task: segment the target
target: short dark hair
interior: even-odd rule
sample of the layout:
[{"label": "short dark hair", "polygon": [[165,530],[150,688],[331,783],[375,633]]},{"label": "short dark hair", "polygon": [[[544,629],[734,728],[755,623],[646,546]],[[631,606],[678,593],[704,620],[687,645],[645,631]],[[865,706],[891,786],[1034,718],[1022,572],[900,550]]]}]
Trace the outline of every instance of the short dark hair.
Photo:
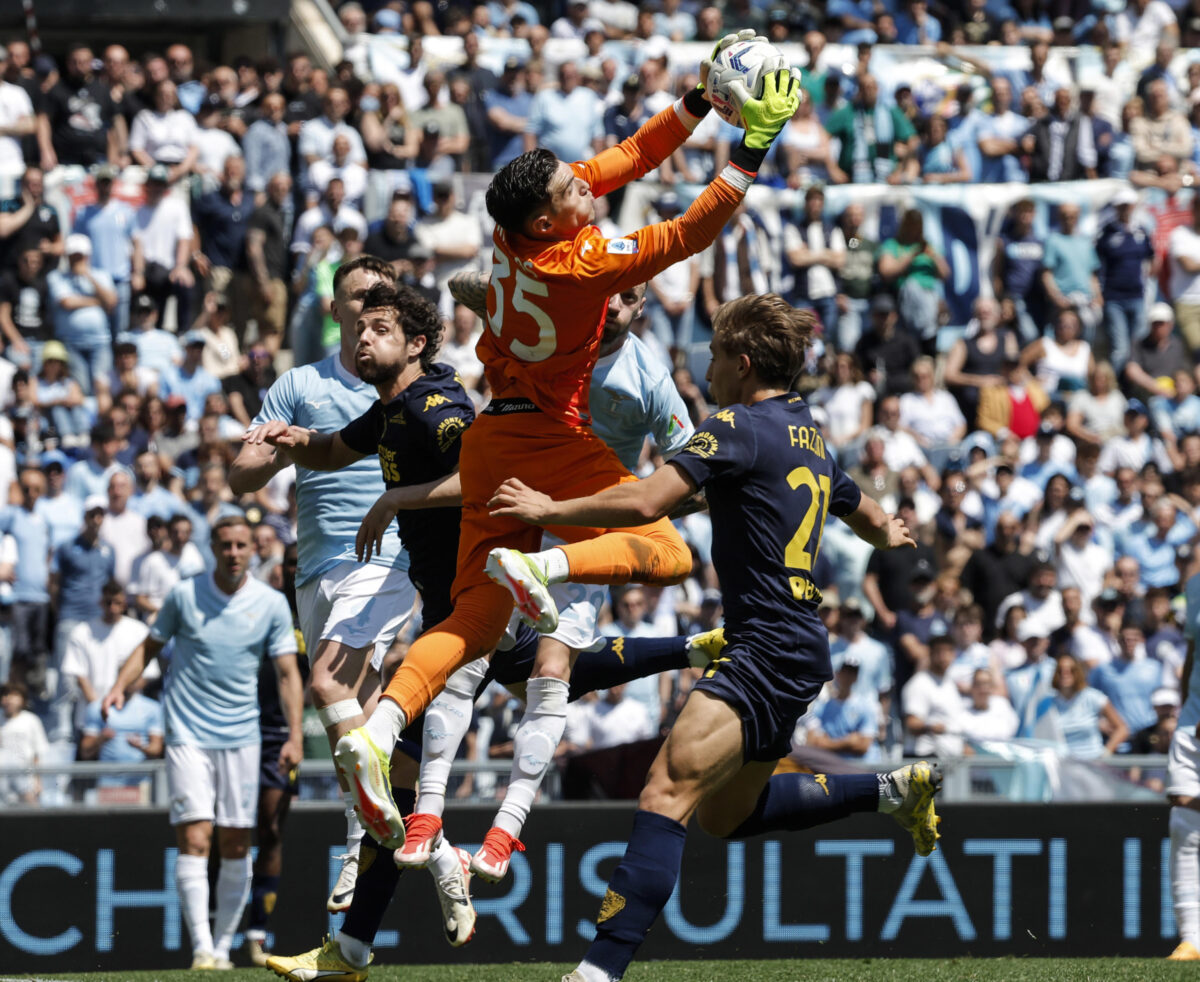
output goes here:
[{"label": "short dark hair", "polygon": [[124,593],[124,588],[118,581],[109,579],[102,587],[102,596],[106,598]]},{"label": "short dark hair", "polygon": [[90,435],[90,440],[93,444],[110,442],[117,439],[114,427],[110,421],[102,421],[92,428]]},{"label": "short dark hair", "polygon": [[549,184],[558,166],[558,159],[553,152],[543,148],[537,148],[520,155],[508,163],[496,174],[487,190],[485,200],[488,213],[499,226],[509,233],[520,232],[533,212],[546,204],[550,199]]},{"label": "short dark hair", "polygon": [[251,530],[250,522],[243,513],[225,515],[212,524],[210,534],[210,539],[214,544],[217,540],[217,535],[219,531],[225,528],[236,527],[244,527]]},{"label": "short dark hair", "polygon": [[421,294],[409,286],[401,285],[394,287],[376,285],[367,292],[363,299],[363,311],[379,309],[389,309],[393,311],[408,341],[424,336],[426,342],[419,358],[423,370],[428,371],[434,363],[442,340],[443,322],[436,306]]},{"label": "short dark hair", "polygon": [[389,283],[394,283],[396,279],[396,272],[393,266],[384,259],[371,255],[363,254],[339,266],[334,274],[332,285],[335,293],[348,275],[358,270],[365,270],[375,273]]},{"label": "short dark hair", "polygon": [[815,325],[815,317],[811,311],[794,308],[776,293],[740,297],[721,306],[712,318],[713,339],[726,353],[747,356],[759,380],[767,385],[789,389],[802,370]]}]

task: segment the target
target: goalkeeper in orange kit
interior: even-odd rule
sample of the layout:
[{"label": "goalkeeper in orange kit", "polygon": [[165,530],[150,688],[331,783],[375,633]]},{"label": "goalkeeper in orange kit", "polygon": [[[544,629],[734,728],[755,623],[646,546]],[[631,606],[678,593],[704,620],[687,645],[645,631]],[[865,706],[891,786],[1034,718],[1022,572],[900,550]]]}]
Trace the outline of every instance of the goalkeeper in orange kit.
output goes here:
[{"label": "goalkeeper in orange kit", "polygon": [[[493,179],[485,200],[495,224],[487,326],[477,347],[494,398],[463,436],[460,470],[463,513],[451,615],[413,643],[368,722],[341,739],[334,756],[354,795],[360,822],[382,844],[399,847],[404,841],[404,825],[389,793],[388,757],[403,727],[424,710],[458,667],[493,650],[503,635],[515,602],[522,617],[543,631],[553,630],[558,617],[546,586],[553,582],[670,584],[682,581],[690,570],[690,552],[667,519],[632,529],[547,528],[567,544],[535,554],[543,531],[514,518],[490,515],[486,504],[502,481],[514,477],[558,499],[585,496],[634,478],[590,428],[586,396],[603,330],[608,297],[641,283],[710,245],[736,210],[772,143],[799,105],[799,82],[781,60],[764,68],[763,95],[753,99],[739,77],[727,86],[740,108],[747,132],[725,168],[679,218],[646,227],[627,237],[608,239],[592,224],[595,199],[653,170],[686,140],[711,107],[703,87],[717,81],[712,62],[701,63],[701,86],[649,120],[636,134],[585,162],[565,163],[543,148],[527,152],[506,165]],[[527,704],[527,713],[555,712],[568,696],[564,679],[559,693],[551,684],[540,689],[546,706]],[[714,53],[735,41],[754,37],[749,31],[723,38]]]}]

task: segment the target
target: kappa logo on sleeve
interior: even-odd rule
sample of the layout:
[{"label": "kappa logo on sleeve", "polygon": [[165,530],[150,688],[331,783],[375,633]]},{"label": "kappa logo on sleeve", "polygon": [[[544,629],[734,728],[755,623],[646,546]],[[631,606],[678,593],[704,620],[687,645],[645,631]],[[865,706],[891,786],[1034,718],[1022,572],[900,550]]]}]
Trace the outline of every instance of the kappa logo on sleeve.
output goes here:
[{"label": "kappa logo on sleeve", "polygon": [[606,250],[609,254],[632,255],[638,253],[638,244],[637,240],[628,238],[608,240]]}]

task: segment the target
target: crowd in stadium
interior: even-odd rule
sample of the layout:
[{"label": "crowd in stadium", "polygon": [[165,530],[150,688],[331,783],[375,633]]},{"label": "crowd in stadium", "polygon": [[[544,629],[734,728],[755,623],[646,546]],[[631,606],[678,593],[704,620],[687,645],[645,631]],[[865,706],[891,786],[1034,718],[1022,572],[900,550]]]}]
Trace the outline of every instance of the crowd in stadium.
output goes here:
[{"label": "crowd in stadium", "polygon": [[[1185,647],[1181,600],[1200,532],[1200,204],[1159,243],[1137,193],[1187,197],[1200,163],[1200,62],[1177,57],[1200,37],[1200,3],[941,2],[830,0],[829,4],[597,0],[532,5],[522,0],[443,6],[346,2],[337,9],[350,43],[332,72],[314,68],[306,54],[205,64],[182,42],[157,53],[71,45],[57,59],[10,38],[0,55],[0,301],[0,485],[12,485],[0,518],[0,677],[5,677],[0,763],[142,759],[162,754],[162,717],[148,698],[136,732],[114,733],[94,709],[175,581],[210,566],[208,527],[239,508],[254,522],[255,576],[283,588],[295,535],[294,475],[284,470],[258,494],[235,498],[226,476],[243,434],[278,374],[339,349],[330,303],[337,264],[365,252],[382,257],[444,312],[443,359],[455,367],[480,407],[489,398],[473,345],[484,325],[447,291],[454,272],[489,268],[491,226],[462,177],[490,173],[536,144],[574,161],[620,141],[698,80],[670,60],[672,42],[713,40],[744,26],[801,46],[806,100],[779,140],[759,182],[800,194],[771,224],[747,205],[709,251],[654,278],[634,331],[669,367],[694,423],[711,411],[696,357],[719,304],[772,289],[820,318],[819,342],[799,383],[841,464],[868,494],[919,534],[918,549],[879,553],[830,521],[816,570],[837,673],[796,740],[869,762],[897,752],[953,757],[984,741],[1037,736],[1078,757],[1165,750],[1177,713]],[[904,211],[881,242],[867,236],[862,206],[826,207],[827,185],[1052,182],[1098,177],[1124,182],[1085,234],[1079,206],[1068,202],[1038,217],[1034,200],[1018,200],[999,231],[992,268],[965,331],[948,326],[946,250],[927,242],[919,210]],[[605,634],[688,635],[720,625],[721,601],[704,513],[679,521],[697,562],[683,587],[614,589]],[[572,708],[564,752],[654,735],[670,723],[686,680],[646,681]],[[712,115],[653,176],[648,219],[675,217],[725,163],[737,132]],[[904,83],[885,94],[869,69],[874,44],[922,45],[979,78],[931,113]],[[369,34],[407,35],[409,63],[384,85],[370,77]],[[1095,45],[1104,69],[1075,79],[1046,68],[1053,45]],[[955,45],[1028,47],[1030,68],[996,72]],[[436,63],[423,52],[422,36],[461,35],[461,64]],[[498,745],[520,709],[500,694],[485,711]],[[546,54],[551,39],[581,40],[588,56],[556,63]],[[826,43],[857,45],[857,64],[825,60]],[[37,799],[36,783],[7,786],[4,799]],[[489,43],[527,52],[490,64]],[[601,219],[617,234],[618,199]],[[649,444],[642,458],[647,471],[662,459]],[[328,757],[319,725],[309,749]]]}]

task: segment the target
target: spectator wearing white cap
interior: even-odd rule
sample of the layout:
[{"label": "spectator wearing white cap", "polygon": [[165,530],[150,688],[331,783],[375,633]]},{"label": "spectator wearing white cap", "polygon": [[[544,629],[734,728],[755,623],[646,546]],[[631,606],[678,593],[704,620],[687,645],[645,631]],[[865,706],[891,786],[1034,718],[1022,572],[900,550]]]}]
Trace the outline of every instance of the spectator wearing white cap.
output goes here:
[{"label": "spectator wearing white cap", "polygon": [[1174,330],[1175,316],[1170,304],[1159,302],[1151,306],[1149,314],[1149,332],[1134,343],[1131,357],[1125,368],[1126,381],[1133,385],[1138,396],[1145,398],[1171,395],[1172,391],[1167,388],[1164,380],[1170,381],[1177,367],[1189,362],[1183,342]]},{"label": "spectator wearing white cap", "polygon": [[1100,261],[1099,273],[1104,300],[1103,315],[1109,346],[1109,359],[1116,371],[1121,374],[1129,357],[1131,339],[1141,337],[1145,314],[1144,292],[1146,265],[1154,256],[1154,246],[1146,230],[1132,221],[1134,209],[1138,202],[1138,195],[1132,188],[1124,187],[1117,191],[1112,200],[1116,215],[1100,230],[1097,240],[1097,254]]},{"label": "spectator wearing white cap", "polygon": [[875,701],[854,690],[860,670],[858,658],[853,654],[845,654],[834,671],[834,677],[804,720],[807,746],[831,752],[841,757],[862,762],[870,762],[880,759],[878,742],[880,719],[879,706]]},{"label": "spectator wearing white cap", "polygon": [[90,267],[92,244],[87,235],[71,234],[66,239],[67,267],[66,271],[54,270],[46,277],[54,317],[55,337],[64,343],[67,349],[70,372],[86,393],[94,393],[96,385],[106,379],[112,367],[112,340],[109,317],[116,307],[118,298],[113,281],[108,274]]}]

